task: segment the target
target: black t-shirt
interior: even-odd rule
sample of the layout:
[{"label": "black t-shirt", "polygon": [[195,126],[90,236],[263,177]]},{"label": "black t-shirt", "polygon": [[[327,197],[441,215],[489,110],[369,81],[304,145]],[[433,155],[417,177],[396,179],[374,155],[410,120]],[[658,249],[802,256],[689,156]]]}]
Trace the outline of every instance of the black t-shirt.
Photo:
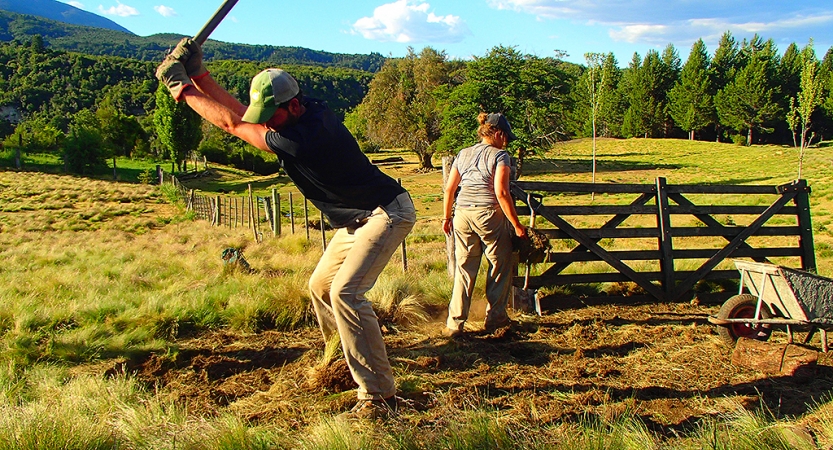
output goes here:
[{"label": "black t-shirt", "polygon": [[405,190],[393,179],[374,166],[361,151],[354,137],[323,101],[307,98],[304,104],[306,110],[296,124],[286,127],[279,132],[266,132],[266,144],[278,157],[283,168],[299,189],[325,216],[332,226],[338,228],[354,225],[371,214],[376,207],[387,205]]}]

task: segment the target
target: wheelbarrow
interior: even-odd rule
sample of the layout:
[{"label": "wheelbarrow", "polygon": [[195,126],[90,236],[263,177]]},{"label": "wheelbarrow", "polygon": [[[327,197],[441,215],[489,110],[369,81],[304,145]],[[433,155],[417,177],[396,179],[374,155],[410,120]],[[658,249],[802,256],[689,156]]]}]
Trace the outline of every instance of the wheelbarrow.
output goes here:
[{"label": "wheelbarrow", "polygon": [[771,264],[734,260],[735,265],[740,272],[740,286],[738,294],[728,299],[721,307],[717,315],[708,317],[709,322],[718,326],[718,333],[728,345],[733,346],[739,337],[744,337],[764,341],[768,340],[774,327],[785,326],[789,341],[793,344],[793,332],[795,328],[810,329],[803,344],[811,340],[816,331],[820,331],[823,352],[828,352],[827,331],[833,328],[833,280],[809,272]]}]

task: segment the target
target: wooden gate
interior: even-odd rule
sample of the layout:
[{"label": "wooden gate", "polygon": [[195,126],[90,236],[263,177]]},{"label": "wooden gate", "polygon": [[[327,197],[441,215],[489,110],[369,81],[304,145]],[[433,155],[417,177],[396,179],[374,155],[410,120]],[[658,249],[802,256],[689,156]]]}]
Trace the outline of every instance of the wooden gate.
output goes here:
[{"label": "wooden gate", "polygon": [[[519,276],[514,279],[514,286],[535,289],[546,286],[607,282],[633,282],[660,301],[676,301],[691,290],[700,280],[738,278],[738,270],[715,270],[725,258],[749,258],[761,262],[770,262],[769,258],[798,257],[802,269],[812,271],[816,269],[809,202],[810,189],[804,179],[780,186],[716,185],[668,185],[665,178],[657,178],[655,184],[564,183],[513,181],[510,188],[519,214],[545,218],[555,229],[537,228],[552,240],[564,240],[574,246],[568,251],[551,251],[544,263],[551,265],[537,276]],[[613,271],[563,274],[573,264],[603,260]],[[587,205],[557,205],[556,197],[592,193],[595,198]],[[566,217],[581,217],[595,216],[600,225],[584,228],[575,227]],[[679,216],[695,217],[693,226],[672,226]],[[614,198],[619,201],[636,196],[629,204],[603,204],[605,199]],[[642,245],[622,248],[621,240],[643,240]],[[733,218],[739,216],[753,219],[746,225],[735,225]],[[642,225],[626,226],[626,220],[641,216]],[[751,196],[768,197],[769,206],[760,206],[761,200]],[[693,270],[684,270],[678,266],[700,265]],[[657,244],[645,250],[645,239]],[[635,269],[633,261],[650,268]],[[617,245],[603,245],[607,242],[615,241]],[[698,205],[694,200],[706,200]],[[768,237],[792,237],[774,239]]]}]

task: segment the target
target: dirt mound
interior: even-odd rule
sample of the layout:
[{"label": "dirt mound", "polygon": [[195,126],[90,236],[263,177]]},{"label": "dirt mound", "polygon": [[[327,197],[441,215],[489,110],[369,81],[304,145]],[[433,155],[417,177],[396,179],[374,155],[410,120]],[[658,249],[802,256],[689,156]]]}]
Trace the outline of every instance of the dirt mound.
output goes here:
[{"label": "dirt mound", "polygon": [[[542,317],[517,316],[519,323],[491,335],[476,329],[457,341],[441,336],[441,323],[385,335],[389,355],[400,389],[399,395],[414,402],[414,421],[441,419],[453,408],[489,407],[499,409],[531,424],[544,424],[588,415],[611,416],[626,411],[635,412],[651,429],[668,436],[690,430],[699,419],[731,412],[738,404],[753,408],[765,406],[776,416],[798,416],[823,400],[833,385],[833,363],[825,353],[819,359],[816,378],[802,382],[788,378],[769,378],[761,373],[731,365],[732,349],[724,345],[707,319],[718,308],[687,304],[648,304],[632,306],[594,305],[577,308],[565,307]],[[153,355],[112,365],[109,372],[130,372],[168,399],[187,404],[190,410],[210,415],[228,411],[254,423],[263,422],[296,429],[320,419],[320,414],[338,414],[355,403],[354,385],[343,359],[320,366],[324,345],[317,329],[310,328],[293,332],[272,331],[255,334],[214,333],[179,342],[180,353],[172,356]],[[786,341],[786,333],[775,331],[771,340]]]},{"label": "dirt mound", "polygon": [[320,364],[312,369],[304,388],[310,391],[323,391],[333,393],[338,393],[357,388],[358,387],[353,379],[348,366],[344,359],[338,359],[330,363]]}]

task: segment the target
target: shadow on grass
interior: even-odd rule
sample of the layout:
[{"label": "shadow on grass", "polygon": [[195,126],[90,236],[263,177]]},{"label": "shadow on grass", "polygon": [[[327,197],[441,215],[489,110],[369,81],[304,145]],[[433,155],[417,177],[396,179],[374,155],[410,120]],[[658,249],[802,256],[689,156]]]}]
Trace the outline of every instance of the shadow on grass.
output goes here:
[{"label": "shadow on grass", "polygon": [[[581,159],[532,158],[524,160],[523,169],[523,175],[548,174],[556,174],[563,173],[567,174],[582,173],[588,173],[592,172],[592,162],[588,159]],[[620,172],[642,170],[651,170],[664,169],[669,170],[682,168],[686,166],[679,164],[656,164],[632,161],[622,161],[596,158],[596,172]]]},{"label": "shadow on grass", "polygon": [[[66,171],[64,165],[56,154],[31,154],[23,156],[21,172],[34,172],[59,175],[65,175],[81,177],[105,181],[115,181],[131,183],[139,183],[143,176],[150,176],[151,183],[156,181],[156,166],[160,165],[167,173],[170,168],[170,163],[159,162],[151,160],[133,159],[122,158],[117,160],[116,179],[114,180],[113,174],[112,159],[107,160],[106,165],[96,168],[90,173],[79,174]],[[0,170],[17,170],[13,159],[0,158]]]},{"label": "shadow on grass", "polygon": [[[195,177],[181,177],[180,180],[184,187],[207,192],[211,192],[242,195],[248,193],[248,186],[251,185],[253,191],[267,191],[273,188],[278,189],[292,182],[288,177],[275,174],[267,177],[258,177],[255,181],[242,176],[237,179],[232,179],[224,180],[220,174],[215,172],[205,176]],[[253,175],[248,175],[249,178]]]}]

